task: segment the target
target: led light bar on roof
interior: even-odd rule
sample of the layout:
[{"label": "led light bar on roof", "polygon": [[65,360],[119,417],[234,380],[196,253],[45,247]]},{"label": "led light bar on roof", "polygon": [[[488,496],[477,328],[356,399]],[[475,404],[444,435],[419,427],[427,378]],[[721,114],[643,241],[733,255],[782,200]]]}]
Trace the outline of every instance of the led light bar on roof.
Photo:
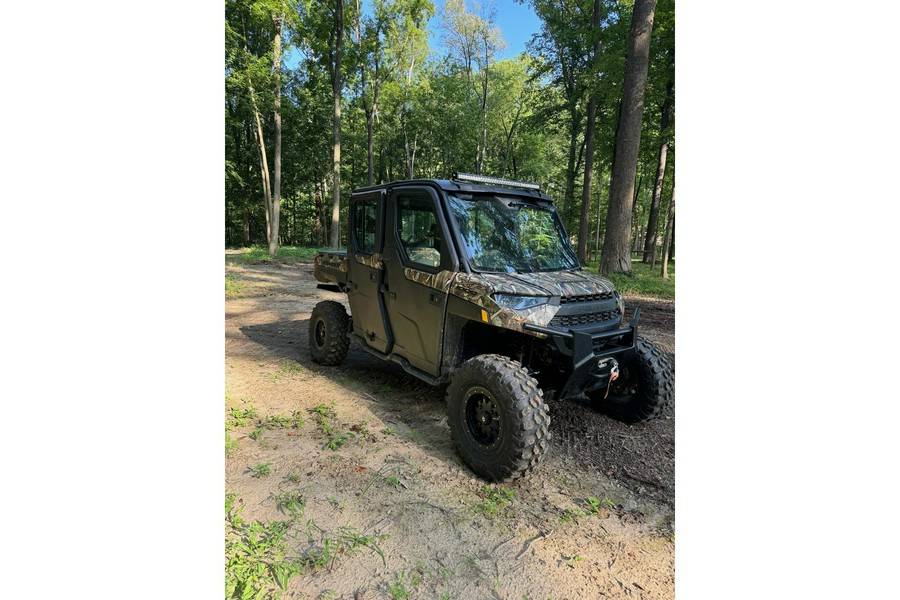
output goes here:
[{"label": "led light bar on roof", "polygon": [[451,179],[457,181],[461,181],[501,186],[521,188],[531,190],[540,191],[541,188],[540,184],[534,183],[524,182],[474,174],[462,173],[453,173]]}]

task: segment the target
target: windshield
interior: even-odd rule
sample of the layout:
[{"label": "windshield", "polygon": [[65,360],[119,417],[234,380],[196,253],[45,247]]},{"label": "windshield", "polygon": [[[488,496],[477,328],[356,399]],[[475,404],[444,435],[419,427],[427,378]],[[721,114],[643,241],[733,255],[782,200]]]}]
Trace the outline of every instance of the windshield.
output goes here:
[{"label": "windshield", "polygon": [[573,249],[564,235],[560,222],[552,209],[516,199],[497,196],[476,196],[469,200],[450,195],[449,200],[472,267],[479,271],[502,272],[525,272],[576,269],[580,267]]}]

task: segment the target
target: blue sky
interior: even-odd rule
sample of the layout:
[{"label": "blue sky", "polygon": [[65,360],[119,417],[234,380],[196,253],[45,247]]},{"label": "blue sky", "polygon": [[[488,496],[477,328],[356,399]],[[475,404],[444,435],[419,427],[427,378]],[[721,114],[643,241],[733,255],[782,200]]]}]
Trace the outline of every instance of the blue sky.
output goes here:
[{"label": "blue sky", "polygon": [[[540,30],[541,22],[534,12],[530,4],[520,4],[512,0],[481,0],[492,1],[496,9],[496,26],[500,29],[507,44],[507,48],[500,54],[500,58],[511,58],[525,50],[525,45],[530,39],[532,35]],[[434,0],[436,15],[429,21],[430,43],[432,51],[442,52],[440,17],[444,4],[444,0]],[[468,9],[472,10],[471,0],[467,0]]]}]

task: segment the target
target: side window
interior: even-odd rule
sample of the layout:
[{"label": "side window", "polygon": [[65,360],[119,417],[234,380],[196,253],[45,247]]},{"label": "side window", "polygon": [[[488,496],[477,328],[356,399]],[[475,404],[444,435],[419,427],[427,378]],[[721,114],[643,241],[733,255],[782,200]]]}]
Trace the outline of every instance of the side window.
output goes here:
[{"label": "side window", "polygon": [[375,247],[376,217],[377,199],[371,198],[355,202],[352,209],[353,213],[353,240],[354,248],[357,252],[365,254],[373,254]]},{"label": "side window", "polygon": [[433,204],[430,198],[425,196],[400,195],[397,200],[398,210],[398,232],[401,244],[410,262],[432,269],[439,267],[444,246],[440,227],[435,214]]}]

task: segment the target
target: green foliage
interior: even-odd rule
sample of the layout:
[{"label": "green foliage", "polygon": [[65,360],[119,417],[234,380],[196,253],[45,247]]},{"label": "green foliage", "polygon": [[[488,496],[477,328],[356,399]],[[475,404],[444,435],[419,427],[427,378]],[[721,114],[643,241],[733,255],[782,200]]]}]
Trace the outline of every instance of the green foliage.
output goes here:
[{"label": "green foliage", "polygon": [[389,586],[389,592],[393,600],[406,600],[411,598],[411,592],[406,588],[405,575],[402,571],[395,577],[395,579]]},{"label": "green foliage", "polygon": [[[438,36],[429,30],[429,18],[436,13],[433,0],[368,0],[360,4],[344,1],[341,196],[368,182],[368,132],[371,124],[375,184],[406,178],[446,178],[453,170],[469,171],[541,182],[558,205],[570,235],[578,232],[587,100],[591,94],[598,100],[593,200],[589,215],[591,248],[598,216],[603,230],[631,14],[631,2],[601,1],[600,27],[591,24],[592,3],[584,0],[527,0],[541,20],[541,27],[522,55],[501,59],[503,20],[460,0],[451,0],[443,4]],[[285,4],[278,0],[225,0],[225,245],[244,250],[227,258],[230,263],[308,260],[325,245],[330,222],[333,104],[331,82],[335,43],[334,3],[323,0]],[[660,140],[674,140],[674,118],[665,132],[660,130],[660,118],[670,80],[674,83],[674,0],[658,0],[653,30],[637,178],[644,182],[637,197],[636,230],[646,226]],[[280,80],[282,122],[281,243],[285,243],[274,260],[268,254],[257,125],[258,114],[272,166],[276,82]],[[664,179],[659,229],[664,227],[666,205],[672,191],[672,168]],[[274,69],[275,28],[283,15],[281,68]],[[241,294],[239,281],[226,279],[226,296]],[[346,202],[341,203],[342,236],[337,245],[346,244]],[[646,292],[668,298],[665,286]],[[669,161],[674,164],[675,144],[669,144]],[[600,56],[593,55],[594,40],[600,41]]]},{"label": "green foliage", "polygon": [[283,490],[276,493],[272,496],[276,503],[276,508],[283,512],[287,512],[293,520],[301,519],[307,503],[307,499],[298,491],[291,491]]},{"label": "green foliage", "polygon": [[252,407],[246,409],[230,408],[230,417],[226,422],[226,428],[245,426],[250,418],[251,419],[256,418],[257,414],[257,410]]},{"label": "green foliage", "polygon": [[301,427],[305,424],[305,420],[302,415],[301,411],[293,411],[291,416],[288,416],[279,414],[267,416],[262,422],[263,426],[269,429],[288,428],[292,428],[297,429]]},{"label": "green foliage", "polygon": [[[226,261],[234,263],[252,263],[269,262],[290,263],[309,260],[315,257],[316,253],[327,248],[322,247],[280,246],[277,257],[273,259],[269,254],[268,247],[260,245],[255,245],[249,247],[239,248],[237,253],[229,253],[226,257]],[[226,276],[226,290],[228,286],[228,279]]]},{"label": "green foliage", "polygon": [[254,598],[279,598],[293,576],[304,571],[300,562],[288,558],[285,537],[289,529],[289,523],[276,521],[267,523],[257,522],[248,523],[240,517],[241,509],[235,510],[233,494],[227,494],[226,498],[225,585],[225,597],[241,599]]},{"label": "green foliage", "polygon": [[239,445],[238,441],[230,437],[226,429],[225,438],[225,452],[226,456],[229,456],[238,449]]},{"label": "green foliage", "polygon": [[[669,280],[661,279],[660,272],[661,266],[658,262],[652,271],[649,265],[633,259],[632,264],[633,273],[630,277],[620,273],[613,273],[609,278],[613,283],[618,291],[624,295],[633,295],[650,297],[662,299],[675,299],[675,260],[669,260]],[[583,267],[587,271],[597,273],[599,266],[599,261],[590,261]]]},{"label": "green foliage", "polygon": [[226,274],[225,279],[225,293],[227,298],[231,298],[240,294],[243,290],[244,285],[236,275],[232,274]]},{"label": "green foliage", "polygon": [[260,478],[269,476],[271,473],[271,462],[267,462],[265,463],[261,463],[249,468],[251,472],[253,477]]},{"label": "green foliage", "polygon": [[483,500],[475,506],[476,510],[488,516],[494,515],[497,511],[505,507],[514,501],[516,489],[508,489],[491,485],[485,485],[479,489],[478,494]]}]

